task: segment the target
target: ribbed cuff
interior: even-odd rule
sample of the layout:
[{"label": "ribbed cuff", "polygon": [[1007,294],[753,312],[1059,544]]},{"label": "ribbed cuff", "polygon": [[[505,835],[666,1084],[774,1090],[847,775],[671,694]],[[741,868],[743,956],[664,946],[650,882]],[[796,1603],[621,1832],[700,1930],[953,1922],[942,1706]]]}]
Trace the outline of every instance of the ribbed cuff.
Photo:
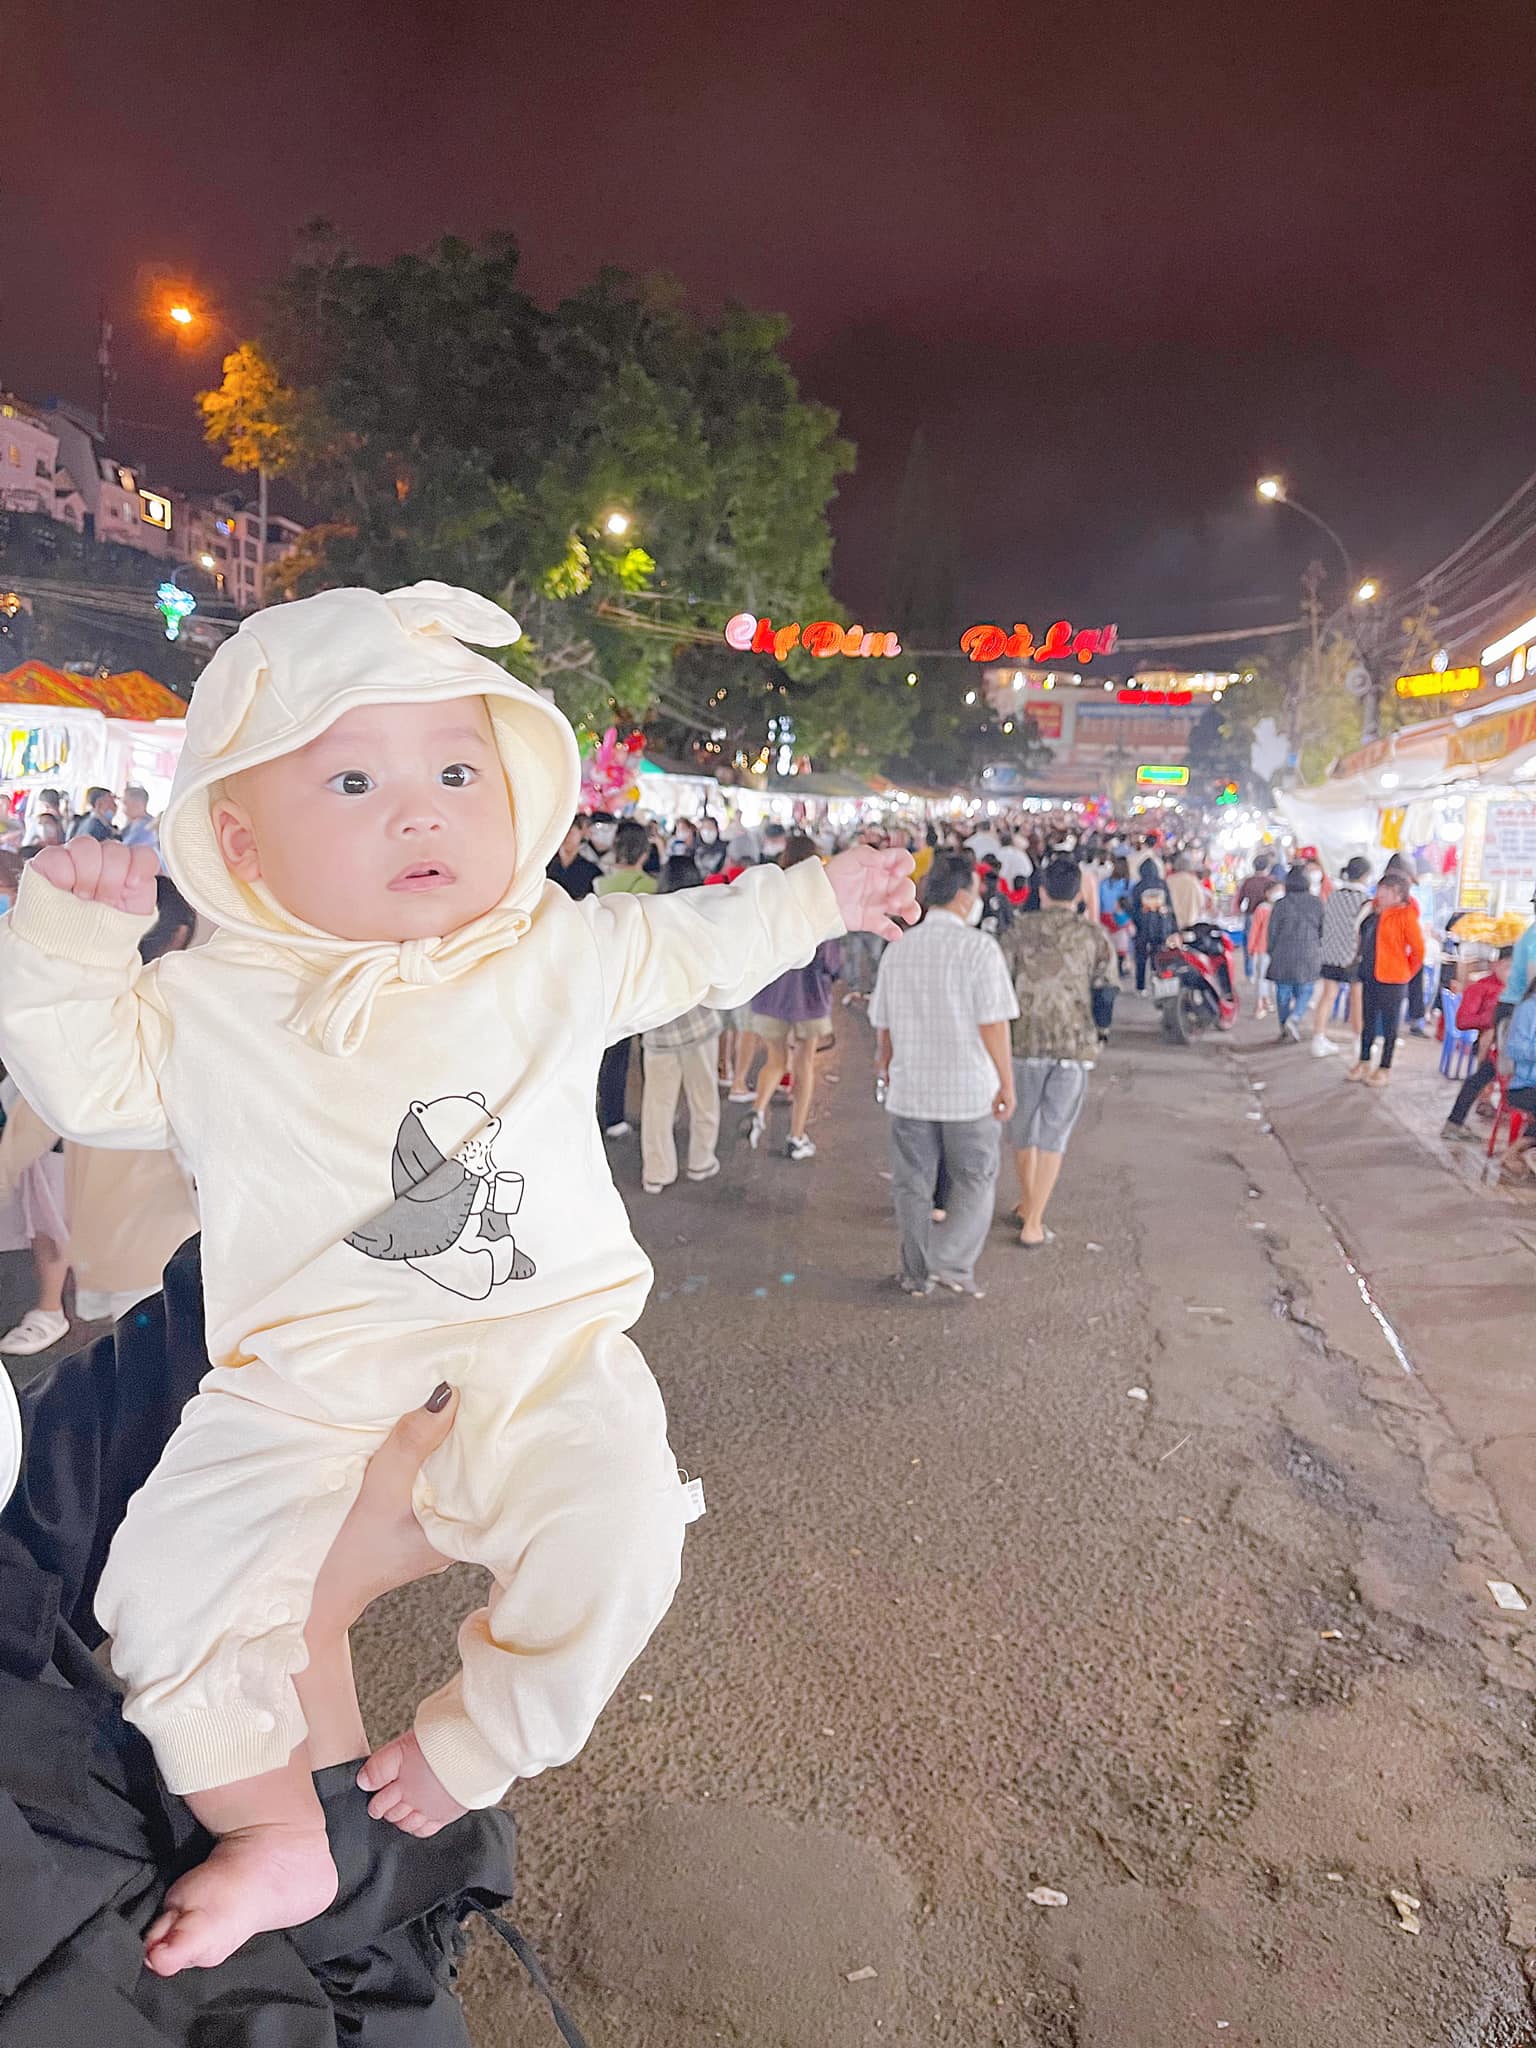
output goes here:
[{"label": "ribbed cuff", "polygon": [[29,865],[24,869],[16,900],[8,921],[11,933],[53,957],[104,969],[125,969],[136,961],[139,941],[155,922],[155,913],[134,914],[78,897],[51,884]]},{"label": "ribbed cuff", "polygon": [[150,1742],[162,1777],[169,1790],[181,1797],[225,1786],[283,1767],[305,1736],[302,1721],[296,1727],[278,1712],[248,1708],[175,1714],[164,1718],[135,1712],[130,1702],[124,1717],[140,1727]]},{"label": "ribbed cuff", "polygon": [[498,1805],[518,1775],[481,1735],[468,1718],[462,1702],[460,1681],[456,1678],[419,1705],[413,1726],[427,1763],[451,1796],[472,1810]]}]

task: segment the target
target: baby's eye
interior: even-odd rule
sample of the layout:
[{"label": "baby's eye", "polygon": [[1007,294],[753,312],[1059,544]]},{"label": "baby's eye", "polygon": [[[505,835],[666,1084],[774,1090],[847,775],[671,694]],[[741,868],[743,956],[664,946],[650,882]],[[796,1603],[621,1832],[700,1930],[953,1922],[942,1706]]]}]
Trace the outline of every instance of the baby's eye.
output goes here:
[{"label": "baby's eye", "polygon": [[327,787],[347,796],[362,796],[370,792],[375,786],[371,777],[361,770],[348,770],[339,773],[328,781]]},{"label": "baby's eye", "polygon": [[443,769],[441,779],[444,785],[451,788],[468,788],[477,778],[477,772],[470,764],[458,763]]}]

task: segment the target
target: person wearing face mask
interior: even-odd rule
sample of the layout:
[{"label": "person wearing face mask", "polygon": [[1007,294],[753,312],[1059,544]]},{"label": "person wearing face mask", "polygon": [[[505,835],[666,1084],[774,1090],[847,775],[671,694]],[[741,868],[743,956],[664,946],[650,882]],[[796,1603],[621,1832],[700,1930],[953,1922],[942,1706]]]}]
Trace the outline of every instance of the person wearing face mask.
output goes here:
[{"label": "person wearing face mask", "polygon": [[761,860],[763,864],[782,864],[788,845],[788,835],[785,827],[781,824],[770,822],[764,825],[761,835]]},{"label": "person wearing face mask", "polygon": [[1288,871],[1281,900],[1272,908],[1268,932],[1271,977],[1276,987],[1280,1039],[1299,1042],[1322,966],[1323,904],[1311,890],[1305,865],[1298,863]]},{"label": "person wearing face mask", "polygon": [[581,845],[582,855],[599,868],[602,873],[609,873],[615,865],[613,853],[618,822],[613,813],[595,810],[589,817],[585,836]]},{"label": "person wearing face mask", "polygon": [[[908,1297],[925,1298],[938,1286],[954,1294],[981,1297],[974,1270],[991,1224],[1002,1131],[1014,1115],[1016,1097],[1008,1025],[1018,1014],[1017,998],[997,941],[973,928],[981,912],[975,872],[968,855],[939,854],[927,878],[924,921],[882,957],[869,1015],[877,1034],[876,1080],[883,1080],[890,1125],[894,1199],[900,1244],[897,1284]],[[943,1221],[933,1220],[941,1165],[946,1173]]]},{"label": "person wearing face mask", "polygon": [[701,875],[706,877],[719,873],[726,865],[726,848],[721,839],[718,823],[713,817],[706,815],[698,821],[696,846],[694,855],[695,863]]}]

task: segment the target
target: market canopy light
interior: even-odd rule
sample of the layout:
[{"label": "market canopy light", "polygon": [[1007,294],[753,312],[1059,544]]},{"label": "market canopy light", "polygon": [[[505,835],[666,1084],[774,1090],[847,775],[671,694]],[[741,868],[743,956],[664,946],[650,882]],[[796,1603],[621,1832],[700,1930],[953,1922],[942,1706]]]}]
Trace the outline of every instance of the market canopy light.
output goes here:
[{"label": "market canopy light", "polygon": [[1475,667],[1461,667],[1400,676],[1395,681],[1395,690],[1400,697],[1413,698],[1476,691],[1482,687],[1483,679],[1480,669]]},{"label": "market canopy light", "polygon": [[1117,694],[1118,701],[1125,705],[1187,706],[1193,701],[1193,692],[1186,689],[1145,689],[1137,687],[1127,687],[1119,690]]},{"label": "market canopy light", "polygon": [[1143,764],[1138,766],[1135,779],[1139,785],[1162,787],[1181,787],[1189,785],[1190,771],[1187,766],[1164,764]]},{"label": "market canopy light", "polygon": [[1481,660],[1482,666],[1490,666],[1536,639],[1536,618],[1531,618],[1483,650]]}]

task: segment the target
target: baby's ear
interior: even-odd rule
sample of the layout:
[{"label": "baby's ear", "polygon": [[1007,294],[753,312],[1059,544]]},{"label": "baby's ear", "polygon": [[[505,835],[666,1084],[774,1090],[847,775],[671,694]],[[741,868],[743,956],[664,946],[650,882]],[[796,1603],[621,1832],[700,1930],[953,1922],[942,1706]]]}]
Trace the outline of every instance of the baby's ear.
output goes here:
[{"label": "baby's ear", "polygon": [[261,880],[260,853],[248,811],[220,784],[210,797],[209,812],[213,833],[226,867],[235,878],[248,883]]}]

